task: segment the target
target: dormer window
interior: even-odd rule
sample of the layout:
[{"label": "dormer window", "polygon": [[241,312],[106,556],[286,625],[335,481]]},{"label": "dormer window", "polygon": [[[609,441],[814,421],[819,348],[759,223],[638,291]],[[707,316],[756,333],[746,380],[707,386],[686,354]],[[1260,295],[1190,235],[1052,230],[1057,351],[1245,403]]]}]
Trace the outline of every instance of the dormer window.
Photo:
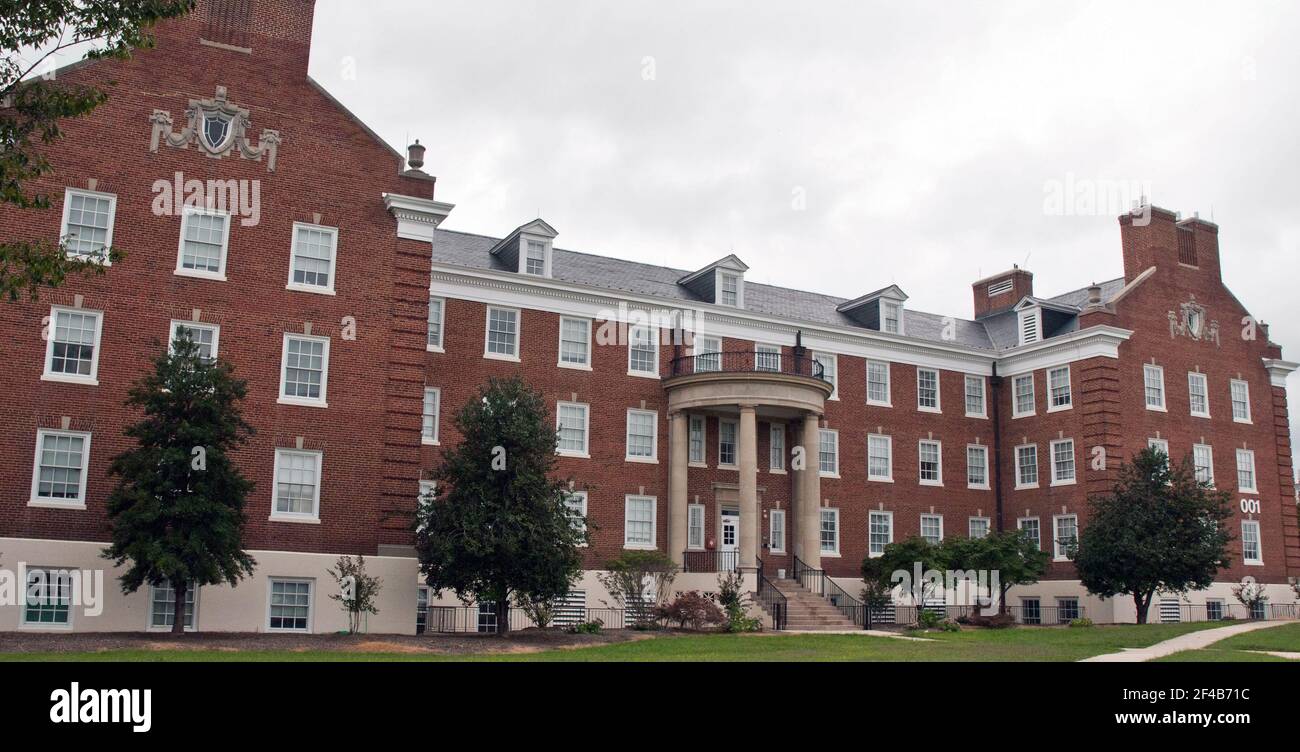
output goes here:
[{"label": "dormer window", "polygon": [[526,240],[525,264],[524,273],[540,276],[548,276],[546,272],[547,266],[547,246],[545,242],[533,240]]},{"label": "dormer window", "polygon": [[1025,345],[1038,342],[1042,339],[1041,326],[1041,309],[1034,307],[1019,311],[1019,322],[1020,344]]},{"label": "dormer window", "polygon": [[905,304],[908,297],[896,284],[855,299],[838,305],[836,311],[850,318],[864,327],[884,333],[899,335],[905,335],[905,322],[904,318]]},{"label": "dormer window", "polygon": [[736,274],[724,272],[719,272],[719,290],[718,303],[725,306],[739,307],[739,297],[740,277]]},{"label": "dormer window", "polygon": [[902,316],[903,306],[901,303],[885,300],[881,300],[881,330],[887,333],[902,334]]}]

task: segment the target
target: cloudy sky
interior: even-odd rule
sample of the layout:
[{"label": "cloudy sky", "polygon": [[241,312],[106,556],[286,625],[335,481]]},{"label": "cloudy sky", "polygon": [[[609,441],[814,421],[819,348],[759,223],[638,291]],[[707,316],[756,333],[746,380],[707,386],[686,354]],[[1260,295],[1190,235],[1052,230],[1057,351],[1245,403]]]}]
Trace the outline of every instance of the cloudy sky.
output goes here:
[{"label": "cloudy sky", "polygon": [[[1018,263],[1035,272],[1037,293],[1054,294],[1122,275],[1117,214],[1136,193],[1149,192],[1157,205],[1219,222],[1225,281],[1295,359],[1300,357],[1300,306],[1292,290],[1300,268],[1300,149],[1295,135],[1300,109],[1300,8],[1295,3],[1015,2],[648,2],[368,1],[318,0],[311,74],[397,148],[417,137],[428,146],[426,170],[439,176],[438,197],[458,205],[445,227],[497,236],[539,214],[557,228],[559,246],[692,270],[732,251],[751,266],[749,279],[850,297],[897,282],[918,309],[971,317],[970,282]],[[1072,184],[1108,189],[1117,200],[1045,206],[1053,190]],[[1300,376],[1294,377],[1290,403],[1300,406]]]}]

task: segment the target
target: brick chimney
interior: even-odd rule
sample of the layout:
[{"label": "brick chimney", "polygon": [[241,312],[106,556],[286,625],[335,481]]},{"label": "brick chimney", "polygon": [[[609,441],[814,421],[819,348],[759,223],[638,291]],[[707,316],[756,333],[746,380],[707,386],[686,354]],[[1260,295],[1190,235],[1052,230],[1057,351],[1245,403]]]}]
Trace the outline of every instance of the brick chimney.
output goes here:
[{"label": "brick chimney", "polygon": [[160,24],[155,31],[160,40],[165,36],[175,44],[198,44],[209,49],[246,54],[259,61],[262,66],[271,66],[298,76],[306,75],[311,40],[315,0],[198,0],[195,9],[186,17]]},{"label": "brick chimney", "polygon": [[1147,205],[1119,217],[1123,255],[1125,279],[1128,283],[1153,266],[1168,270],[1180,269],[1190,272],[1204,272],[1214,279],[1220,278],[1220,268],[1217,224],[1195,217],[1180,221],[1173,211]]},{"label": "brick chimney", "polygon": [[1010,309],[1026,296],[1033,296],[1033,274],[1014,265],[1011,270],[979,280],[973,284],[974,313],[977,319]]}]

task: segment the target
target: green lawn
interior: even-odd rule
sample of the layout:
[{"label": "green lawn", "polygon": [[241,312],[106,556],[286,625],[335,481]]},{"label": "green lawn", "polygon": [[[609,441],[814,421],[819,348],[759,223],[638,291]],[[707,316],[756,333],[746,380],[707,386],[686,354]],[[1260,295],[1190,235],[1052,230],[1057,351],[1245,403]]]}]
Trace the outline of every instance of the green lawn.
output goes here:
[{"label": "green lawn", "polygon": [[1200,623],[1104,626],[1088,628],[1022,628],[925,634],[926,642],[860,635],[712,635],[666,636],[588,648],[552,650],[542,652],[457,655],[426,653],[362,653],[335,651],[116,650],[91,653],[33,653],[0,655],[0,661],[157,661],[176,662],[209,661],[243,662],[254,661],[337,662],[391,661],[575,661],[656,662],[679,661],[1000,661],[1072,661],[1129,647],[1144,647],[1187,632],[1221,625]]},{"label": "green lawn", "polygon": [[1205,649],[1179,652],[1159,660],[1167,662],[1290,662],[1285,658],[1247,651],[1271,651],[1300,653],[1300,623],[1288,623],[1283,625],[1240,634],[1217,642]]}]

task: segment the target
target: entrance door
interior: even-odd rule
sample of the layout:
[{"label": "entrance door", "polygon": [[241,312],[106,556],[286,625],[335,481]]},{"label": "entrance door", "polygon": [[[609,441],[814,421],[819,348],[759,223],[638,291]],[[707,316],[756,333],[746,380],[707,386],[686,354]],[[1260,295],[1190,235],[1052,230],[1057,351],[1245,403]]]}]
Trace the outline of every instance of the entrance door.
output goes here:
[{"label": "entrance door", "polygon": [[719,549],[719,570],[726,572],[734,571],[738,568],[739,560],[739,512],[735,510],[728,510],[724,509],[721,513],[721,537]]}]

